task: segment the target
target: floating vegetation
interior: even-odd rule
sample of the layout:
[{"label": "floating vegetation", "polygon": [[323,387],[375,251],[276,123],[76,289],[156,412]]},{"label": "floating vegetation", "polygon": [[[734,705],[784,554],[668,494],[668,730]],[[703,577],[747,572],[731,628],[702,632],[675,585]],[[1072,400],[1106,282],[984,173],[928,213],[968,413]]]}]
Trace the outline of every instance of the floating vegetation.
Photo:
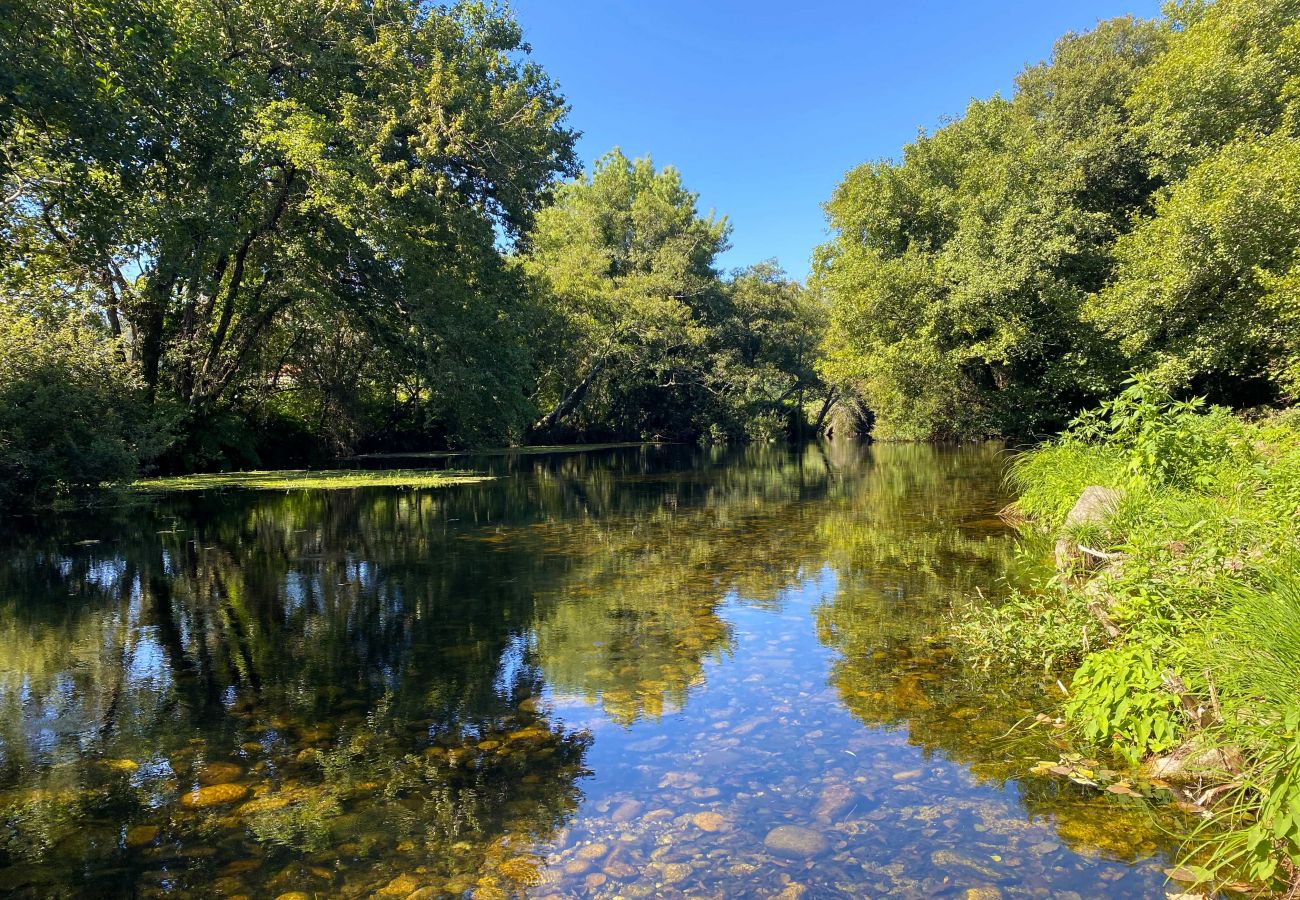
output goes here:
[{"label": "floating vegetation", "polygon": [[133,490],[150,493],[236,489],[267,491],[296,490],[336,490],[379,487],[434,488],[476,483],[488,480],[489,476],[470,472],[436,471],[413,469],[388,470],[303,470],[257,471],[192,475],[138,480],[132,486]]}]

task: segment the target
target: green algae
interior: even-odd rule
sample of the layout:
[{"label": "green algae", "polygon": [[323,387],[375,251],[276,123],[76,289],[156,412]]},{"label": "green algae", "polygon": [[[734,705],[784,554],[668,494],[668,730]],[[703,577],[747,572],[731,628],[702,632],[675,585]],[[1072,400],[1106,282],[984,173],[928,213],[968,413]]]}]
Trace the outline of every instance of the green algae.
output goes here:
[{"label": "green algae", "polygon": [[144,479],[134,482],[132,489],[139,492],[152,493],[230,489],[269,491],[292,490],[338,490],[380,487],[435,488],[476,483],[489,480],[489,476],[464,471],[433,471],[416,469],[366,470],[295,470],[231,472]]}]

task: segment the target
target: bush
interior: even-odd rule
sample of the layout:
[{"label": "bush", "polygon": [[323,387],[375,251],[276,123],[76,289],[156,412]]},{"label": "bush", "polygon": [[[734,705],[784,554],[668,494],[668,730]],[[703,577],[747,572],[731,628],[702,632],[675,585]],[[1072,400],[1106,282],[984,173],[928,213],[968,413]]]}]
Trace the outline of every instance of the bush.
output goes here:
[{"label": "bush", "polygon": [[124,360],[119,345],[91,327],[70,320],[52,321],[11,308],[0,307],[0,507],[17,508],[48,505],[108,482],[124,482],[136,476],[142,463],[161,449],[163,435],[150,416],[140,384]]}]

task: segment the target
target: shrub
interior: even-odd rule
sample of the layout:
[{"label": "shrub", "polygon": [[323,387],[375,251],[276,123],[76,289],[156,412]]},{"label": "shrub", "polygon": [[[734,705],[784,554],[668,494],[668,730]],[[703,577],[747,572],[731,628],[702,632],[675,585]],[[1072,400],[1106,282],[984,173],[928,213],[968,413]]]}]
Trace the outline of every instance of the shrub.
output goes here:
[{"label": "shrub", "polygon": [[1184,730],[1177,697],[1165,687],[1162,667],[1157,666],[1152,649],[1142,645],[1130,645],[1098,651],[1087,656],[1073,678],[1070,698],[1065,707],[1066,718],[1078,726],[1087,740],[1094,744],[1108,745],[1132,762],[1136,762],[1146,754],[1163,752],[1177,746]]},{"label": "shrub", "polygon": [[93,328],[71,320],[53,321],[0,305],[0,507],[44,506],[105,482],[120,482],[134,478],[142,462],[162,448],[162,433],[150,417],[140,384],[122,357],[120,346]]}]

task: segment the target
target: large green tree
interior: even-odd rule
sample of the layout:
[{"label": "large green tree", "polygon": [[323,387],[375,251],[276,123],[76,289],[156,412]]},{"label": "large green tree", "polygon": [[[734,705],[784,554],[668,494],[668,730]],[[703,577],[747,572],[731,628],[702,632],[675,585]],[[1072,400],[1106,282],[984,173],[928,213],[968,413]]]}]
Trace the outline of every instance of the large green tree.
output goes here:
[{"label": "large green tree", "polygon": [[[476,1],[437,6],[412,0],[240,0],[126,0],[103,3],[10,1],[0,35],[6,91],[0,126],[5,182],[4,274],[9,298],[51,289],[92,299],[153,394],[179,402],[190,422],[201,423],[214,407],[290,382],[317,348],[284,331],[306,320],[358,333],[363,344],[425,378],[409,387],[430,413],[506,420],[522,415],[520,367],[528,355],[492,352],[456,338],[493,328],[518,290],[497,249],[526,230],[554,176],[570,171],[573,135],[563,124],[567,109],[551,81],[530,59],[517,24],[502,9]],[[33,284],[32,265],[49,259],[50,279]],[[504,343],[522,341],[522,329],[503,329]]]},{"label": "large green tree", "polygon": [[1300,390],[1300,80],[1300,4],[1294,0],[1223,0],[1174,7],[1168,24],[1168,50],[1145,71],[1129,99],[1155,169],[1170,182],[1155,198],[1154,210],[1116,247],[1120,265],[1113,283],[1089,300],[1087,314],[1119,344],[1134,367],[1149,372],[1170,390],[1208,394],[1218,402],[1246,405],[1297,397]]},{"label": "large green tree", "polygon": [[1116,366],[1096,329],[1079,314],[1085,296],[1101,287],[1112,271],[1111,245],[1153,188],[1125,101],[1140,73],[1160,48],[1164,35],[1156,24],[1123,18],[1058,42],[1052,62],[1023,72],[1014,98],[974,102],[963,117],[907,146],[900,162],[869,163],[850,172],[825,207],[836,237],[819,251],[814,282],[831,304],[828,375],[856,384],[888,437],[924,439],[1032,432],[1062,424],[1080,403],[1108,389]]},{"label": "large green tree", "polygon": [[677,169],[657,169],[649,158],[632,160],[616,149],[599,160],[588,174],[560,188],[553,205],[540,212],[523,265],[552,299],[559,340],[542,373],[539,396],[546,413],[534,427],[540,433],[552,432],[567,422],[589,429],[598,423],[626,435],[681,428],[680,403],[707,390],[704,364],[709,326],[717,320],[723,300],[715,258],[725,248],[729,227],[726,220],[699,214],[696,195],[685,188]]}]

